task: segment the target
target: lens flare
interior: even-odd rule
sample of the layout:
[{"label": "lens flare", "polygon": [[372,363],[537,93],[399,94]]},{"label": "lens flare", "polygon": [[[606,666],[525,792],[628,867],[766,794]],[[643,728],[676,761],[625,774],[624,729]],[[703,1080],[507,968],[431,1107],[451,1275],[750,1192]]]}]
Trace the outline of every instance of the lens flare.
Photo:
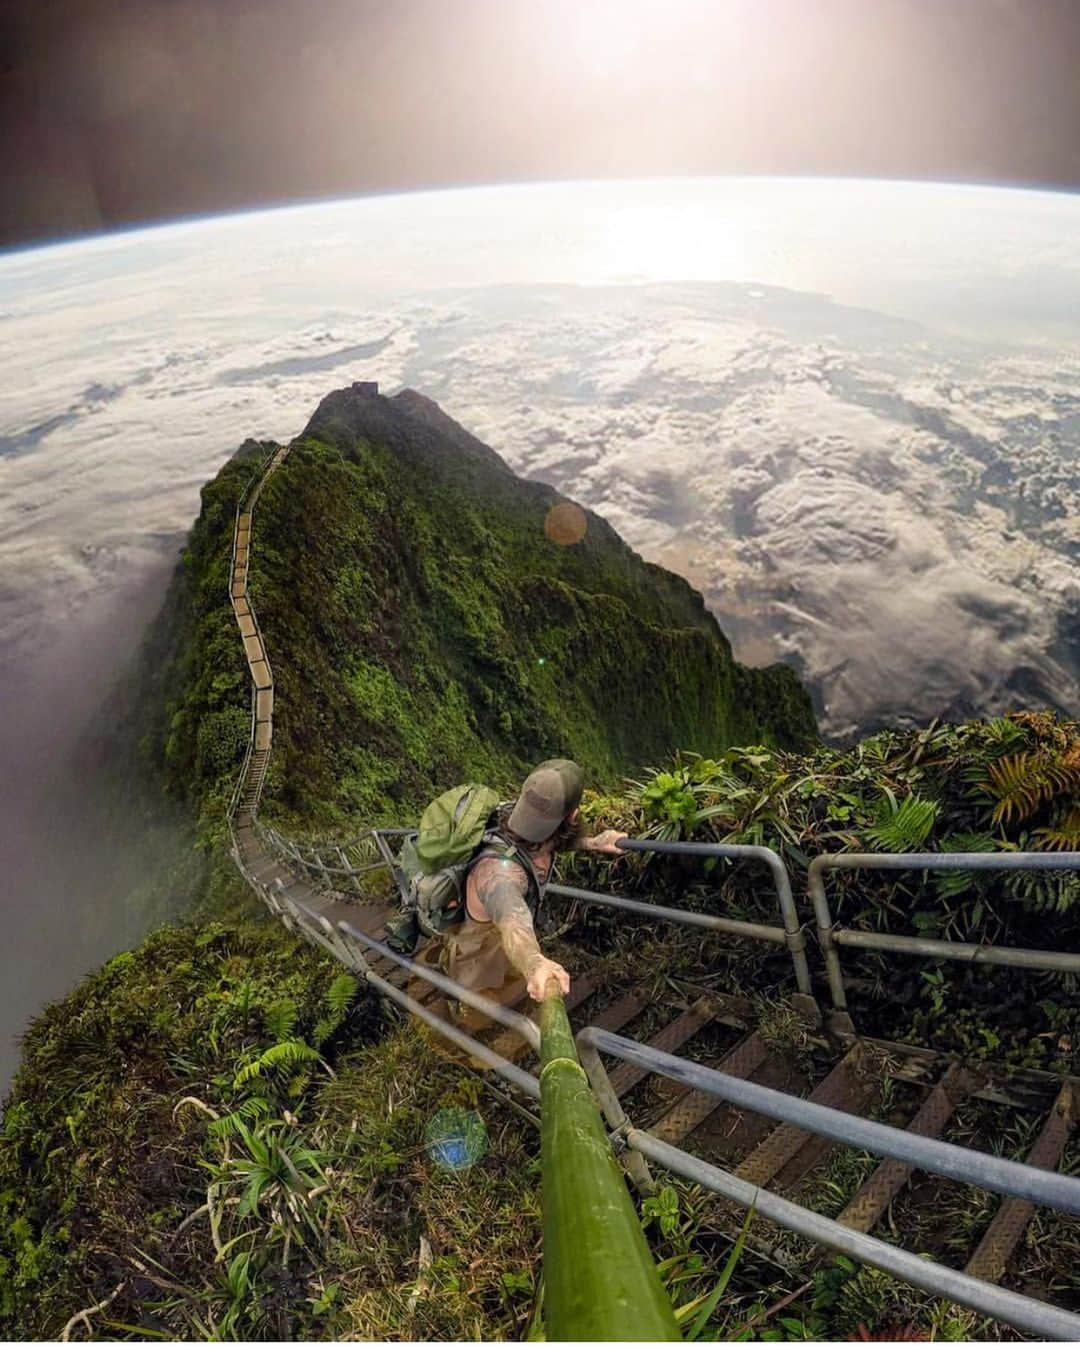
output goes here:
[{"label": "lens flare", "polygon": [[587,521],[584,511],[573,502],[560,502],[548,511],[544,524],[544,532],[551,541],[562,546],[570,546],[581,542],[587,531]]},{"label": "lens flare", "polygon": [[481,1160],[488,1148],[488,1137],[485,1123],[477,1112],[461,1108],[449,1108],[438,1111],[429,1122],[425,1134],[425,1145],[428,1155],[437,1167],[451,1171],[467,1170]]}]

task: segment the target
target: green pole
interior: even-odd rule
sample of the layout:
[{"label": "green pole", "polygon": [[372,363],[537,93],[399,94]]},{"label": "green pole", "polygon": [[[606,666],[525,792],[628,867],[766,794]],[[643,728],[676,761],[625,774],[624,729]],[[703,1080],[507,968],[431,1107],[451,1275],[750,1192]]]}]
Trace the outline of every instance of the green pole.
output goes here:
[{"label": "green pole", "polygon": [[680,1340],[669,1298],[661,1282],[585,1074],[580,1065],[562,997],[548,996],[540,1008],[543,1231],[546,1337],[553,1341]]}]

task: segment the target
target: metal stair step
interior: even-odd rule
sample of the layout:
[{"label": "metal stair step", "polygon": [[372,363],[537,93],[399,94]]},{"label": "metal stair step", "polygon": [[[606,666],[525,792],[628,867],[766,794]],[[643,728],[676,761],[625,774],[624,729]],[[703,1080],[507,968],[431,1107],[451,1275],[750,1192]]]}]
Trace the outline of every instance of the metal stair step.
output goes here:
[{"label": "metal stair step", "polygon": [[[895,1159],[885,1159],[873,1172],[840,1214],[838,1220],[843,1225],[864,1233],[871,1231],[910,1176],[912,1167]],[[935,1085],[905,1131],[923,1137],[939,1137],[958,1105],[976,1089],[981,1079],[962,1065],[952,1064],[939,1082]]]},{"label": "metal stair step", "polygon": [[614,1032],[622,1029],[632,1021],[648,1006],[649,999],[642,989],[633,989],[606,1007],[595,1016],[589,1019],[587,1024]]},{"label": "metal stair step", "polygon": [[[735,1170],[735,1176],[757,1186],[766,1186],[786,1168],[802,1150],[815,1141],[814,1136],[790,1124],[784,1123],[774,1128],[761,1144],[750,1153]],[[811,1102],[841,1109],[850,1109],[852,1100],[861,1097],[858,1071],[865,1057],[862,1047],[856,1044],[809,1096]],[[830,1146],[829,1140],[819,1139],[826,1147]]]},{"label": "metal stair step", "polygon": [[397,911],[396,907],[373,902],[361,903],[351,903],[329,896],[324,892],[318,892],[318,909],[334,926],[341,921],[346,921],[358,930],[379,940],[383,939],[387,920]]},{"label": "metal stair step", "polygon": [[[1008,1197],[1002,1203],[966,1268],[966,1274],[997,1283],[1005,1272],[1009,1259],[1020,1240],[1034,1212],[1034,1205],[1022,1199]],[[1026,1160],[1028,1165],[1047,1170],[1056,1169],[1069,1138],[1075,1119],[1075,1105],[1071,1085],[1067,1082],[1062,1088]]]},{"label": "metal stair step", "polygon": [[245,859],[248,872],[260,883],[264,885],[276,877],[282,876],[282,869],[280,864],[277,860],[265,853]]},{"label": "metal stair step", "polygon": [[[821,1163],[838,1145],[831,1140],[812,1134],[808,1140],[774,1178],[772,1186],[782,1194],[791,1191],[801,1179]],[[838,1107],[850,1113],[862,1115],[868,1113],[881,1094],[881,1077],[857,1073],[852,1080],[850,1091]]]},{"label": "metal stair step", "polygon": [[[673,1053],[713,1019],[715,1006],[711,998],[704,997],[697,1000],[690,1008],[664,1027],[647,1042],[651,1047],[666,1052]],[[628,1093],[649,1074],[648,1070],[631,1064],[623,1063],[610,1074],[611,1087],[617,1096],[622,1097]]]},{"label": "metal stair step", "polygon": [[[525,1058],[530,1053],[530,1046],[515,1032],[508,1029],[500,1031],[490,1043],[490,1048],[512,1062]],[[586,974],[572,979],[570,992],[564,1001],[568,1014],[582,1004],[595,990],[596,984],[592,976]],[[517,1008],[525,999],[525,991],[523,986],[521,994],[506,1005]]]},{"label": "metal stair step", "polygon": [[[649,1131],[661,1141],[674,1144],[684,1139],[725,1103],[720,1098],[701,1090],[690,1090],[683,1095]],[[768,1047],[755,1031],[739,1042],[717,1066],[719,1071],[730,1076],[747,1079],[759,1068],[768,1056]]]}]

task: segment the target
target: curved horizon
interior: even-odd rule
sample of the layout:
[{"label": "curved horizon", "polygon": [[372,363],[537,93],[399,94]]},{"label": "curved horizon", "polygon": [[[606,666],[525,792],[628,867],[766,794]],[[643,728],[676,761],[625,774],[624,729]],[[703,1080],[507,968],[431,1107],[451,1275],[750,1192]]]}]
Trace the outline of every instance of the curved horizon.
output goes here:
[{"label": "curved horizon", "polygon": [[206,213],[163,217],[12,245],[0,245],[0,263],[19,256],[189,226],[245,219],[330,206],[523,189],[668,183],[769,183],[885,184],[923,188],[935,187],[1008,192],[1080,199],[1080,184],[1057,184],[1005,179],[992,180],[872,174],[757,173],[617,175],[493,180],[451,185],[423,185],[397,190],[360,192],[279,199],[262,204]]}]

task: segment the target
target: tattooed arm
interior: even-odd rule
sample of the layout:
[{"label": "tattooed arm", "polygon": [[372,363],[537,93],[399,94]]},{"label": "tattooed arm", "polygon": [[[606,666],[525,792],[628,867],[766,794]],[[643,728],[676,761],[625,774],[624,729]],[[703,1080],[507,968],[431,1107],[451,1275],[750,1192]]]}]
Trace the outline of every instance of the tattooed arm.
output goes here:
[{"label": "tattooed arm", "polygon": [[570,978],[566,970],[559,964],[546,958],[540,950],[535,934],[532,916],[526,902],[528,882],[523,868],[517,862],[505,862],[497,858],[481,858],[471,873],[476,898],[486,917],[495,924],[508,960],[526,979],[529,994],[536,1001],[542,1001],[548,980],[555,979],[564,994],[569,992]]}]

